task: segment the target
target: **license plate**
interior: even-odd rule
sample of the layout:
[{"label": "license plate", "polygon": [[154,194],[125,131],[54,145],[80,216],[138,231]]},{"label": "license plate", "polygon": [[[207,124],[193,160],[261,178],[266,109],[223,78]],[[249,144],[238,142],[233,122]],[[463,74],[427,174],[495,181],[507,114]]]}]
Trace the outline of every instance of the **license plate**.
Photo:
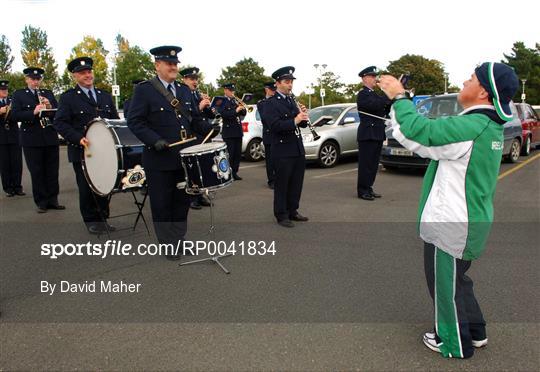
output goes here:
[{"label": "license plate", "polygon": [[390,155],[403,156],[413,156],[413,152],[409,150],[401,148],[392,148],[390,152],[392,154]]}]

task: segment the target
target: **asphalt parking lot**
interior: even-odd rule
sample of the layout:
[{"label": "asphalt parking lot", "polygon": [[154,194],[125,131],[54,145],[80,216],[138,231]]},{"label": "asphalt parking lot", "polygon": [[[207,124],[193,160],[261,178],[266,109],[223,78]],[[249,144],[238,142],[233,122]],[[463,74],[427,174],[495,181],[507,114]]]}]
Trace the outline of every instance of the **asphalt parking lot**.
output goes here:
[{"label": "asphalt parking lot", "polygon": [[[300,212],[311,219],[290,230],[276,225],[272,213],[272,191],[266,187],[264,163],[242,163],[240,174],[244,179],[217,193],[215,239],[228,242],[253,241],[275,242],[276,255],[236,255],[220,261],[232,272],[226,276],[216,264],[208,263],[180,266],[161,257],[135,255],[124,257],[61,257],[55,260],[39,255],[42,243],[88,242],[103,243],[107,237],[88,236],[81,221],[73,171],[66,159],[65,148],[61,148],[60,200],[68,209],[37,215],[31,196],[28,171],[23,174],[26,197],[10,198],[0,197],[1,234],[0,263],[0,370],[148,369],[227,370],[506,370],[537,371],[540,367],[539,292],[540,150],[516,164],[502,164],[495,202],[495,220],[486,253],[469,270],[488,325],[489,345],[469,360],[446,360],[422,346],[420,335],[432,327],[432,309],[424,280],[422,243],[416,235],[415,222],[422,173],[417,171],[391,172],[381,169],[374,187],[384,198],[371,202],[356,199],[356,162],[347,158],[335,168],[321,169],[310,165],[306,171]],[[40,282],[112,280],[143,284],[139,293],[40,293]],[[209,208],[190,212],[188,239],[208,241]],[[153,242],[155,237],[139,225],[134,233],[128,230],[115,233],[110,238],[127,243]],[[123,214],[134,210],[130,194],[119,194],[112,197],[111,214]],[[133,216],[114,219],[116,227],[130,226]],[[148,203],[144,211],[147,221],[152,221]]]}]

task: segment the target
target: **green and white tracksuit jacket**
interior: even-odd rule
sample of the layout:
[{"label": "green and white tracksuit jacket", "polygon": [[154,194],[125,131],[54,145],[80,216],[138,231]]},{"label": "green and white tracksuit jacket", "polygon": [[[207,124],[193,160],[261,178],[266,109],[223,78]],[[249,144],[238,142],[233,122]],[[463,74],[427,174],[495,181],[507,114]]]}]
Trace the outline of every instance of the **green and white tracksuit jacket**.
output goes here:
[{"label": "green and white tracksuit jacket", "polygon": [[425,242],[433,244],[453,257],[465,260],[477,259],[483,252],[493,219],[493,201],[503,148],[503,126],[493,106],[485,105],[470,107],[458,116],[434,119],[425,118],[417,113],[412,101],[402,99],[395,102],[392,107],[391,124],[394,138],[406,148],[425,158],[432,159],[425,175],[421,195],[418,215],[420,236]]}]

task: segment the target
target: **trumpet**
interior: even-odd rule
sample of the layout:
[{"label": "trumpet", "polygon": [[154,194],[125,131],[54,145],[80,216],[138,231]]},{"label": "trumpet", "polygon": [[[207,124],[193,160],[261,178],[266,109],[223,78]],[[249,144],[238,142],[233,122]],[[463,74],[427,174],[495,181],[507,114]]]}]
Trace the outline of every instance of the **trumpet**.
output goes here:
[{"label": "trumpet", "polygon": [[4,125],[5,129],[9,129],[9,116],[11,112],[11,103],[10,103],[3,107],[6,107],[6,112],[3,114],[2,115],[4,119]]},{"label": "trumpet", "polygon": [[[51,119],[49,117],[43,116],[44,117],[40,117],[40,124],[42,128],[45,128],[52,125]],[[50,103],[44,103],[46,98],[44,97],[39,93],[39,89],[36,89],[37,94],[39,101],[40,104],[45,104],[46,108],[46,109],[50,109],[51,106]],[[41,111],[40,114],[41,116]]]},{"label": "trumpet", "polygon": [[[308,119],[306,122],[307,126],[309,129],[313,137],[313,140],[316,141],[319,139],[320,139],[320,135],[317,134],[311,122],[308,117]],[[302,112],[302,108],[300,104],[297,100],[295,96],[292,93],[291,96],[293,100],[297,106],[300,112]]]},{"label": "trumpet", "polygon": [[247,112],[251,112],[253,111],[253,107],[252,106],[248,106],[245,102],[240,99],[233,94],[233,97],[238,105],[242,106]]}]

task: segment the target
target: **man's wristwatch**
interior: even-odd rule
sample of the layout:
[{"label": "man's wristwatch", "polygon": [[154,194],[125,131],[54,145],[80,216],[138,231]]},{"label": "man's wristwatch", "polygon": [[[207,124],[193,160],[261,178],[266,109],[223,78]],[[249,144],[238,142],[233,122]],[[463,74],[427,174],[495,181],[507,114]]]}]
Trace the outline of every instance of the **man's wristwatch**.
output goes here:
[{"label": "man's wristwatch", "polygon": [[395,96],[393,99],[394,102],[398,100],[405,99],[411,99],[410,93],[406,91],[403,93],[401,93]]}]

